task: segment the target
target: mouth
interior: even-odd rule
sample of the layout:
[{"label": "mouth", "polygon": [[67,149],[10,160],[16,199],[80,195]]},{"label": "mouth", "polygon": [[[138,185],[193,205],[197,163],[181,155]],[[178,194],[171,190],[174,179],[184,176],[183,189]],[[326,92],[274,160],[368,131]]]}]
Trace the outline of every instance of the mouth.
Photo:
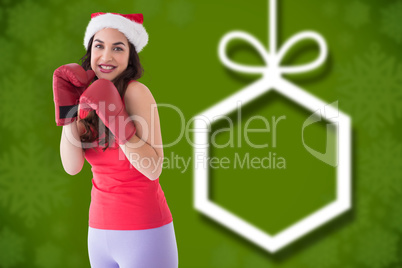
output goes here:
[{"label": "mouth", "polygon": [[98,65],[101,72],[107,73],[111,72],[116,68],[118,67],[111,65],[101,64],[99,65]]}]

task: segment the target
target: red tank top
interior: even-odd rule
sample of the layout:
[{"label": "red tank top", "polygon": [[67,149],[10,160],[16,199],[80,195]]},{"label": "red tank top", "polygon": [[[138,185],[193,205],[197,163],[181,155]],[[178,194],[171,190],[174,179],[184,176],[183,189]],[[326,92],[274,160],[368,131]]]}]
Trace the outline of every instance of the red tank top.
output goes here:
[{"label": "red tank top", "polygon": [[159,183],[159,178],[153,181],[149,179],[136,169],[129,161],[117,143],[114,144],[103,152],[101,147],[89,148],[85,150],[85,158],[91,164],[93,176],[92,182],[91,201],[89,212],[89,226],[93,228],[115,230],[134,230],[155,228],[172,222],[172,216],[166,201],[164,193]]}]

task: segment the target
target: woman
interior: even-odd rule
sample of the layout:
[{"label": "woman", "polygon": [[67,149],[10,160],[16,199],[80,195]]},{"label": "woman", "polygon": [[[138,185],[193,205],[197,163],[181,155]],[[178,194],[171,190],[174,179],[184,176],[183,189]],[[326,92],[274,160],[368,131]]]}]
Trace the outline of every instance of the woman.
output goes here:
[{"label": "woman", "polygon": [[91,164],[93,174],[89,222],[88,245],[91,268],[109,268],[114,267],[127,268],[178,267],[177,247],[171,214],[159,183],[159,177],[162,169],[163,149],[158,114],[154,98],[148,88],[136,80],[143,74],[137,53],[148,43],[148,36],[142,24],[142,14],[129,15],[96,13],[92,15],[85,34],[84,42],[87,52],[83,58],[82,67],[77,64],[68,64],[60,67],[54,72],[53,87],[56,110],[56,123],[63,126],[60,149],[63,166],[67,173],[74,175],[81,171],[85,159]]}]

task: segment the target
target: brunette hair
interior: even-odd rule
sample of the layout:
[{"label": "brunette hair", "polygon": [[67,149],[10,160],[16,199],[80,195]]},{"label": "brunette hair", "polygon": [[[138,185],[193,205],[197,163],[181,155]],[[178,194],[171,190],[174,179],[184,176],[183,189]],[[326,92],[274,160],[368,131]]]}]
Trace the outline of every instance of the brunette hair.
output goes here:
[{"label": "brunette hair", "polygon": [[[105,138],[99,140],[99,145],[104,146],[103,151],[105,151],[109,146],[109,141],[114,138],[112,133],[108,129],[99,118],[99,117],[94,110],[91,110],[85,118],[81,119],[80,123],[81,121],[85,128],[85,132],[80,136],[81,142],[91,143],[99,139],[100,135],[105,134]],[[131,80],[135,80],[140,78],[143,74],[144,71],[140,62],[138,54],[133,44],[129,42],[129,60],[127,68],[119,75],[112,81],[117,89],[122,99],[127,89],[128,84]],[[93,40],[94,36],[92,36],[88,44],[88,48],[86,54],[80,59],[81,65],[85,70],[91,70],[91,55]],[[97,80],[96,75],[93,81]]]}]

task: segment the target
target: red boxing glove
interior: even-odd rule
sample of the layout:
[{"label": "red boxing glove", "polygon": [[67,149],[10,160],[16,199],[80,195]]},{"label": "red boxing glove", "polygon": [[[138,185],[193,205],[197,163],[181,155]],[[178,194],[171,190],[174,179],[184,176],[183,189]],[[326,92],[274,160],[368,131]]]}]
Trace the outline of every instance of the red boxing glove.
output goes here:
[{"label": "red boxing glove", "polygon": [[73,63],[64,65],[56,69],[53,75],[53,88],[55,108],[56,122],[57,126],[66,125],[74,121],[77,115],[77,109],[79,98],[82,93],[88,86],[95,77],[95,73],[91,70],[86,71],[78,64]]},{"label": "red boxing glove", "polygon": [[106,79],[98,79],[83,92],[79,100],[80,109],[90,109],[95,110],[99,117],[114,135],[119,144],[124,144],[135,134],[136,130],[135,125],[127,113],[122,100],[116,88],[112,82]]}]

